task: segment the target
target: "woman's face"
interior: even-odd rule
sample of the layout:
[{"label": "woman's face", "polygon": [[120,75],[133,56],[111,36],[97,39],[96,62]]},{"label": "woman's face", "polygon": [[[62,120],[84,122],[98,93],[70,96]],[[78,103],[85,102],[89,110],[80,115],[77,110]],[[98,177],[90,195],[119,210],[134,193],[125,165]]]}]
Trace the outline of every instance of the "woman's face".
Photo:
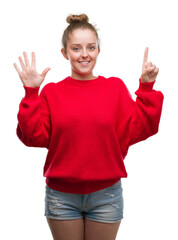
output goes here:
[{"label": "woman's face", "polygon": [[94,77],[92,72],[97,60],[98,55],[100,51],[98,48],[98,44],[97,39],[95,34],[92,30],[88,29],[75,29],[69,36],[69,38],[67,43],[66,54],[63,48],[61,51],[65,58],[70,61],[72,73],[71,77],[76,79],[85,80],[90,80],[95,78],[97,77]]}]

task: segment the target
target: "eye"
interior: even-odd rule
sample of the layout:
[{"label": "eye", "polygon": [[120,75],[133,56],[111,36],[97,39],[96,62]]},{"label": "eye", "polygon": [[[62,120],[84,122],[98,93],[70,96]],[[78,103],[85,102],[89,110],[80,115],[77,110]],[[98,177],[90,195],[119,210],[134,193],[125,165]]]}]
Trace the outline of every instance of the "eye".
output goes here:
[{"label": "eye", "polygon": [[75,51],[78,51],[80,49],[76,47],[72,49]]},{"label": "eye", "polygon": [[88,48],[91,50],[94,50],[95,48],[96,47],[92,46]]}]

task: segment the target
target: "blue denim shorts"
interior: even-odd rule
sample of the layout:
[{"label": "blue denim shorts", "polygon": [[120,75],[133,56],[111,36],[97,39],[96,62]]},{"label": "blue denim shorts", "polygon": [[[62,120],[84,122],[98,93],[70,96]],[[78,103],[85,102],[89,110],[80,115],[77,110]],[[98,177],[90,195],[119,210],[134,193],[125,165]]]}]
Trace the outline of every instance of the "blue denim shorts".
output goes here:
[{"label": "blue denim shorts", "polygon": [[122,187],[121,180],[120,180],[111,186],[95,192],[88,194],[75,194],[62,192],[54,190],[50,188],[46,185],[45,206],[45,216],[51,218],[61,220],[67,220],[83,218],[89,219],[95,221],[109,223],[114,223],[120,221],[123,217],[123,197],[122,193],[123,191]]}]

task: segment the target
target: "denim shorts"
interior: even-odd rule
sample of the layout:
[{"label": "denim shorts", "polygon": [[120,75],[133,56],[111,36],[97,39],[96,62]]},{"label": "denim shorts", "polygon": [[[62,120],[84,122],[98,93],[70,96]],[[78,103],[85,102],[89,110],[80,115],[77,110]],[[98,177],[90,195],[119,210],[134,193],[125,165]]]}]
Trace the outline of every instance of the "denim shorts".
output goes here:
[{"label": "denim shorts", "polygon": [[45,216],[51,218],[61,220],[69,220],[83,218],[89,219],[95,221],[109,223],[114,223],[120,221],[123,217],[123,197],[122,192],[123,192],[121,180],[120,180],[111,186],[95,192],[88,194],[75,194],[62,192],[54,190],[50,188],[46,185],[45,206]]}]

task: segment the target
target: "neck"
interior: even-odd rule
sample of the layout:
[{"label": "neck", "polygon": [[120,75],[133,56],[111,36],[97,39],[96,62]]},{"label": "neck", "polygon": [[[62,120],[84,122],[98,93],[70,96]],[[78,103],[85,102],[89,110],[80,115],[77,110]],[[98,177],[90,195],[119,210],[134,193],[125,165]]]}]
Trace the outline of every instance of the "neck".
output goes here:
[{"label": "neck", "polygon": [[74,72],[72,72],[71,77],[72,78],[80,80],[92,80],[98,78],[94,76],[93,73],[85,74],[84,75],[78,74]]}]

